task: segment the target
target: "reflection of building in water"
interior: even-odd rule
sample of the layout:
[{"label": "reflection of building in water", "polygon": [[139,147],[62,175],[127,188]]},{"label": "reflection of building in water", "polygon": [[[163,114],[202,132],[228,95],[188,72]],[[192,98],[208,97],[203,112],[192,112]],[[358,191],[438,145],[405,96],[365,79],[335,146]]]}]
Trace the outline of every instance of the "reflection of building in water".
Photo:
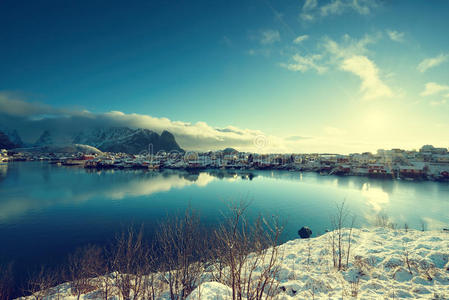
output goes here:
[{"label": "reflection of building in water", "polygon": [[348,177],[338,177],[336,181],[337,185],[340,187],[346,188],[350,187],[350,185],[351,179]]},{"label": "reflection of building in water", "polygon": [[0,180],[1,180],[5,179],[7,174],[8,168],[8,164],[6,163],[0,163]]},{"label": "reflection of building in water", "polygon": [[240,171],[221,169],[213,169],[207,172],[210,175],[215,177],[219,179],[234,179],[238,177],[239,177],[243,180],[251,180],[257,176],[259,176],[254,172]]}]

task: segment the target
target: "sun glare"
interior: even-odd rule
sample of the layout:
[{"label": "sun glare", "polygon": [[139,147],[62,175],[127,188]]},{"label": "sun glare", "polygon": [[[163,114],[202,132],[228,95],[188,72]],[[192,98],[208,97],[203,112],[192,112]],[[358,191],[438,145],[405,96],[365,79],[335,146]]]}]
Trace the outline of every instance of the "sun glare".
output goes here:
[{"label": "sun glare", "polygon": [[389,123],[389,122],[388,118],[384,112],[380,111],[373,111],[375,112],[370,112],[365,116],[363,121],[364,127],[364,129],[370,132],[378,132],[383,130],[388,127]]}]

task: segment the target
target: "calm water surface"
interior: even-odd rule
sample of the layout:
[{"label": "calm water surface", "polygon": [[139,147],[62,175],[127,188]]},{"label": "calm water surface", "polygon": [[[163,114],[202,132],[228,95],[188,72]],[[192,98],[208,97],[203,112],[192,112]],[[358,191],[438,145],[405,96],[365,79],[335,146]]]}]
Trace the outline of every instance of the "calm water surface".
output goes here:
[{"label": "calm water surface", "polygon": [[152,172],[144,171],[88,171],[78,168],[50,165],[44,162],[17,162],[0,166],[0,260],[7,261],[15,260],[17,268],[22,269],[32,265],[58,263],[77,247],[89,243],[103,243],[111,239],[116,232],[129,225],[145,223],[146,230],[150,233],[157,223],[168,215],[179,213],[189,206],[201,212],[203,222],[214,225],[222,218],[222,212],[226,210],[226,203],[233,200],[251,199],[250,214],[279,215],[288,221],[283,240],[297,238],[297,230],[304,225],[310,226],[315,235],[323,233],[329,226],[329,218],[336,204],[346,199],[347,206],[357,217],[357,226],[371,224],[379,213],[386,213],[396,223],[402,226],[405,222],[411,227],[420,228],[423,221],[428,229],[439,229],[449,226],[449,183],[396,181],[354,177],[321,176],[315,173],[305,173],[281,171],[260,171],[232,172],[221,170],[214,170],[196,173],[177,171]]}]

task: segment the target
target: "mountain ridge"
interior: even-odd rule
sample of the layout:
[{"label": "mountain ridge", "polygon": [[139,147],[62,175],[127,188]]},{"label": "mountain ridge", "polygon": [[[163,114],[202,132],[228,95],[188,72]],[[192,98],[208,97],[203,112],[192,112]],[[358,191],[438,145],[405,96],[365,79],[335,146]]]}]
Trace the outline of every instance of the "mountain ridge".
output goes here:
[{"label": "mountain ridge", "polygon": [[[58,146],[62,149],[66,146],[85,145],[93,147],[105,152],[121,152],[131,154],[147,153],[149,152],[156,153],[160,151],[164,151],[168,152],[172,151],[185,152],[178,144],[173,134],[165,129],[160,135],[156,132],[148,129],[140,128],[133,129],[128,127],[100,127],[79,132],[72,136],[63,137],[62,141],[49,130],[44,130],[42,133],[32,145],[32,147],[44,149],[49,149],[53,146]],[[9,130],[7,133],[0,129],[0,148],[10,149],[19,148],[25,146],[17,132]]]},{"label": "mountain ridge", "polygon": [[16,130],[2,129],[0,129],[0,149],[11,149],[20,147],[24,145],[19,135]]},{"label": "mountain ridge", "polygon": [[140,128],[134,129],[126,127],[109,127],[107,128],[99,128],[81,132],[76,135],[73,139],[73,144],[83,144],[92,146],[104,152],[122,152],[132,154],[138,154],[144,152],[173,151],[185,152],[177,143],[173,134],[165,130],[160,135],[152,130]]}]

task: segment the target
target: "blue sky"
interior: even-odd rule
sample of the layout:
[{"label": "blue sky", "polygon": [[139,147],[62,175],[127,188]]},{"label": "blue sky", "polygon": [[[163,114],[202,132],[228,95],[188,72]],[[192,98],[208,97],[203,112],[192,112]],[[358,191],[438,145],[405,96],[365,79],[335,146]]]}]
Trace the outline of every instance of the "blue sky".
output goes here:
[{"label": "blue sky", "polygon": [[271,146],[270,151],[327,152],[371,151],[385,147],[417,147],[425,142],[447,147],[449,142],[449,38],[447,33],[449,1],[364,1],[360,0],[302,1],[255,1],[135,1],[131,3],[107,1],[1,1],[0,9],[0,91],[9,102],[17,101],[49,107],[53,110],[88,111],[93,115],[104,115],[111,111],[119,111],[130,117],[134,114],[178,121],[194,126],[198,123],[212,129],[228,127],[250,137],[265,135]]}]

